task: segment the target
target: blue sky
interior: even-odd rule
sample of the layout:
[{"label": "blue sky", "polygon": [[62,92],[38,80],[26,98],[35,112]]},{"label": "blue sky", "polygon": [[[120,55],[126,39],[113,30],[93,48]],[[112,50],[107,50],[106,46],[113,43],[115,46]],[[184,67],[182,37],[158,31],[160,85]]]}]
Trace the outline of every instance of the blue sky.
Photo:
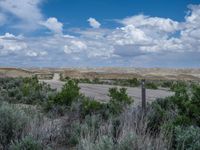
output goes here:
[{"label": "blue sky", "polygon": [[14,0],[0,0],[0,66],[33,67],[88,67],[111,66],[138,67],[200,67],[200,0],[113,0]]}]

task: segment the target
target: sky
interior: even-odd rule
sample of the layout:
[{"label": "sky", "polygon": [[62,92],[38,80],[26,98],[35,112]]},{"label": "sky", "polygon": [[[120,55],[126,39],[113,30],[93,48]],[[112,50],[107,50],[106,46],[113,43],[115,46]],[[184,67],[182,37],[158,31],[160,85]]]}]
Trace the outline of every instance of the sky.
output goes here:
[{"label": "sky", "polygon": [[189,68],[200,68],[200,0],[0,0],[0,67],[144,67]]}]

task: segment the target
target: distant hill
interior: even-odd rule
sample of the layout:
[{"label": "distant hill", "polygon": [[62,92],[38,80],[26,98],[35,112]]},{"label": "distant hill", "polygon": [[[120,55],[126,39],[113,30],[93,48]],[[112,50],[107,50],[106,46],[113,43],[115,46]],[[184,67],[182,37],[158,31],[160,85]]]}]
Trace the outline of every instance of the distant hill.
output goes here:
[{"label": "distant hill", "polygon": [[17,68],[0,68],[0,77],[29,77],[33,75],[34,74],[30,71],[25,69]]},{"label": "distant hill", "polygon": [[28,77],[34,75],[45,78],[45,77],[50,78],[53,76],[53,73],[60,73],[63,78],[67,77],[76,78],[87,78],[94,79],[92,78],[109,79],[124,79],[139,78],[143,78],[155,80],[200,80],[200,69],[179,69],[157,68],[134,68],[112,67],[102,67],[100,68],[25,68],[27,69],[21,68],[0,68],[0,77]]}]

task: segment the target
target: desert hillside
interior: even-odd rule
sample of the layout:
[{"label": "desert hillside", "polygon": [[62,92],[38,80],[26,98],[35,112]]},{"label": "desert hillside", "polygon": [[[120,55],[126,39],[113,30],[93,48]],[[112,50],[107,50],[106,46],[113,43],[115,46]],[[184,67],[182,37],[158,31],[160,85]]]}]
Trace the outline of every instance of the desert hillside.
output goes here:
[{"label": "desert hillside", "polygon": [[88,78],[92,79],[96,78],[105,79],[122,79],[139,78],[143,78],[155,80],[200,80],[200,69],[177,69],[155,68],[119,68],[104,67],[100,68],[39,68],[25,68],[27,69],[21,68],[0,68],[0,77],[28,77],[33,75],[37,75],[40,78],[52,78],[54,73],[60,73],[63,78],[69,77],[74,78]]}]

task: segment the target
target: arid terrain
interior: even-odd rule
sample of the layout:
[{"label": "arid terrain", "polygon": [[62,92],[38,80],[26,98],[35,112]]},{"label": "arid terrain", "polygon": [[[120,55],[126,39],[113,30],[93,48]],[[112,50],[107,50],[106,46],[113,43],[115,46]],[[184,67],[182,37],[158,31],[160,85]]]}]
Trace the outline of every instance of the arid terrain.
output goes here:
[{"label": "arid terrain", "polygon": [[13,77],[22,76],[22,77],[26,76],[28,77],[32,75],[37,75],[39,78],[44,79],[48,79],[53,78],[53,74],[55,73],[59,73],[60,74],[62,78],[68,77],[75,78],[88,78],[92,79],[96,78],[103,79],[125,79],[138,78],[142,78],[154,80],[200,80],[200,69],[193,69],[195,68],[187,69],[180,69],[158,68],[119,68],[104,67],[100,68],[28,68],[24,69],[20,68],[0,68],[0,77]]},{"label": "arid terrain", "polygon": [[[176,139],[188,132],[188,130],[195,133],[192,137],[195,141],[200,139],[196,138],[196,132],[200,136],[200,130],[192,126],[185,129],[183,128],[180,132],[176,131],[183,123],[171,124],[171,121],[175,123],[182,117],[186,117],[185,123],[191,123],[196,124],[200,122],[198,117],[199,111],[199,93],[200,89],[199,82],[199,78],[200,70],[196,69],[131,69],[124,68],[78,69],[29,69],[7,68],[2,68],[0,71],[0,106],[1,130],[4,139],[7,138],[8,131],[12,131],[13,135],[5,142],[0,141],[0,149],[7,149],[7,147],[23,149],[21,146],[32,145],[44,149],[50,148],[59,150],[68,149],[72,150],[80,147],[85,146],[85,139],[90,143],[87,138],[91,139],[96,137],[105,141],[103,134],[107,137],[112,136],[108,141],[108,145],[112,145],[114,137],[118,140],[122,138],[127,143],[127,139],[133,145],[125,144],[129,146],[131,150],[135,143],[139,143],[138,145],[147,145],[144,147],[149,147],[149,142],[152,149],[158,150],[163,149],[168,146],[171,139],[168,139],[168,134],[173,133]],[[148,103],[146,107],[141,107],[142,98],[141,79],[146,79],[145,85],[146,89],[146,100]],[[120,136],[116,138],[116,134],[111,132],[116,130],[116,123],[123,126],[117,126],[119,130]],[[172,125],[175,132],[164,130],[167,125]],[[131,132],[136,138],[129,140]],[[107,149],[107,144],[103,143],[103,148],[99,150]],[[125,146],[118,150],[126,150]],[[118,142],[117,146],[125,145]],[[164,138],[163,136],[165,132],[168,132]],[[20,136],[21,142],[16,138]],[[94,149],[86,147],[85,150]],[[124,138],[121,133],[126,133]],[[191,137],[190,131],[187,135]],[[186,110],[190,110],[188,115]],[[20,126],[20,135],[18,132]],[[16,143],[12,143],[15,139]]]},{"label": "arid terrain", "polygon": [[[125,68],[112,68],[82,69],[46,69],[31,69],[9,68],[0,68],[0,77],[29,77],[33,75],[37,75],[41,82],[45,82],[51,85],[52,88],[59,90],[61,89],[65,82],[60,81],[60,77],[83,78],[88,78],[92,79],[96,78],[105,79],[127,79],[136,78],[159,79],[169,79],[173,80],[177,79],[188,80],[200,80],[200,76],[198,79],[198,71],[200,75],[200,70],[191,69],[186,70],[182,69],[182,70],[158,69],[137,69],[129,68],[131,69]],[[81,93],[85,94],[87,96],[99,100],[109,100],[108,93],[109,88],[116,87],[112,85],[104,85],[92,84],[80,83],[79,85],[81,89]],[[166,90],[161,89],[155,90],[147,89],[147,100],[150,102],[158,98],[162,98],[173,95],[173,93]],[[135,101],[135,103],[140,104],[141,100],[141,91],[140,87],[126,87],[128,93]]]}]

